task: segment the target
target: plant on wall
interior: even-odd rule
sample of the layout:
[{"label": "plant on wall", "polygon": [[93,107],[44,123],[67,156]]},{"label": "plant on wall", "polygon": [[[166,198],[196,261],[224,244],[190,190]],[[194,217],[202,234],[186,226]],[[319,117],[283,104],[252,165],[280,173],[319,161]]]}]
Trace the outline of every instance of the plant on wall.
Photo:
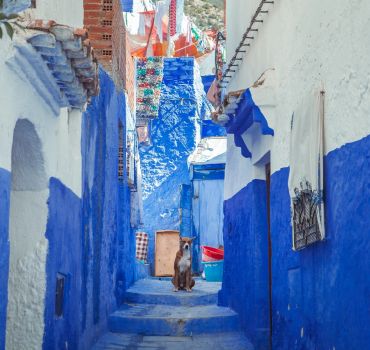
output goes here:
[{"label": "plant on wall", "polygon": [[[3,36],[3,30],[4,26],[8,35],[11,39],[13,38],[14,30],[14,26],[17,26],[23,29],[23,28],[18,22],[17,24],[17,20],[19,16],[18,14],[11,14],[7,15],[0,11],[0,40]],[[0,9],[4,8],[3,7],[3,0],[0,0]]]}]

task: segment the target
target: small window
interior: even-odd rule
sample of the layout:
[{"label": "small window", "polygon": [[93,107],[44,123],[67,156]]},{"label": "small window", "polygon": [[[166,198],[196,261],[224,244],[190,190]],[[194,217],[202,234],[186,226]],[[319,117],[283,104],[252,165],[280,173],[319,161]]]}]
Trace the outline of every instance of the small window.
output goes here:
[{"label": "small window", "polygon": [[119,122],[118,129],[119,136],[118,143],[118,181],[121,183],[123,183],[124,175],[124,145],[123,126],[120,120]]},{"label": "small window", "polygon": [[104,0],[103,3],[106,4],[113,4],[113,0]]},{"label": "small window", "polygon": [[31,8],[36,8],[36,0],[31,0]]},{"label": "small window", "polygon": [[66,280],[66,276],[62,274],[58,273],[56,279],[56,284],[55,305],[55,316],[58,317],[63,317],[64,309],[65,288]]},{"label": "small window", "polygon": [[111,56],[112,54],[112,50],[102,50],[102,55],[105,56]]},{"label": "small window", "polygon": [[112,26],[112,20],[104,20],[100,23],[104,26]]},{"label": "small window", "polygon": [[103,40],[112,40],[112,35],[110,34],[103,34],[102,36]]},{"label": "small window", "polygon": [[113,5],[107,4],[103,4],[103,11],[108,11],[106,12],[111,11],[113,10]]}]

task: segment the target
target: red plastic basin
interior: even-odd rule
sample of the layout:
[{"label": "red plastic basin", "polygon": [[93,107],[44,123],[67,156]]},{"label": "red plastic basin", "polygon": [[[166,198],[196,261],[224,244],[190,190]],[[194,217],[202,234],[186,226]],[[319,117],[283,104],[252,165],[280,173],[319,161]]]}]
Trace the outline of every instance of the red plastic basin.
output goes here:
[{"label": "red plastic basin", "polygon": [[204,261],[214,261],[223,260],[224,258],[224,251],[220,249],[212,247],[206,246],[202,246],[203,260]]}]

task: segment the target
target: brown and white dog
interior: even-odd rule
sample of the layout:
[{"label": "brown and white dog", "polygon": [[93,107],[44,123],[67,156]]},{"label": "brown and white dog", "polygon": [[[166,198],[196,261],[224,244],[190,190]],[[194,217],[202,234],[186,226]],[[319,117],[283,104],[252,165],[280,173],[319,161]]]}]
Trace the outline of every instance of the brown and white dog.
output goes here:
[{"label": "brown and white dog", "polygon": [[194,238],[180,237],[180,250],[177,252],[174,264],[174,269],[175,273],[173,279],[172,277],[172,282],[174,286],[174,291],[185,290],[191,293],[191,289],[195,286],[195,281],[192,277],[192,266],[191,245]]}]

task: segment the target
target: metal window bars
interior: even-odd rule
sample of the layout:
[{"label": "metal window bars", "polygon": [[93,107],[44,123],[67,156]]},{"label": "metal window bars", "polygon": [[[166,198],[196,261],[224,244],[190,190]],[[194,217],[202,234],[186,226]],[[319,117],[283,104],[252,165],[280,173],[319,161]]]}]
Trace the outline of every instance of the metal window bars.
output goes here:
[{"label": "metal window bars", "polygon": [[255,28],[258,24],[263,23],[263,16],[268,14],[269,10],[268,6],[274,4],[275,0],[262,0],[256,10],[254,14],[248,27],[243,35],[241,40],[236,49],[234,54],[229,63],[226,69],[218,83],[218,88],[222,89],[227,87],[236,72],[236,68],[238,68],[243,59],[242,55],[247,53],[246,47],[250,47],[250,42],[256,37],[252,34],[258,32],[259,28]]}]

